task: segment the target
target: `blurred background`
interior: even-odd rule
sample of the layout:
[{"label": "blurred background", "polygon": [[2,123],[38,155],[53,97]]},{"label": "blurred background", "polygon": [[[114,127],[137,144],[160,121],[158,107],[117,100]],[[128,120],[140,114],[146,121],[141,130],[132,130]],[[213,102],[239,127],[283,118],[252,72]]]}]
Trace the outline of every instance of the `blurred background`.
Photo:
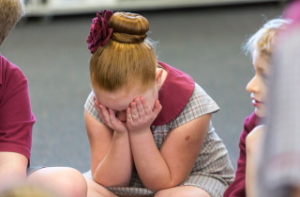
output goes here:
[{"label": "blurred background", "polygon": [[281,15],[284,7],[285,1],[241,0],[78,0],[26,0],[26,15],[12,31],[0,48],[1,54],[20,68],[28,78],[32,109],[37,119],[33,129],[33,139],[31,165],[58,166],[69,166],[84,172],[90,169],[90,159],[89,146],[83,118],[83,106],[90,91],[88,63],[90,54],[85,40],[89,34],[89,28],[97,10],[110,9],[116,11],[129,11],[138,13],[146,17],[150,24],[149,37],[158,42],[157,53],[160,60],[189,74],[220,106],[221,110],[213,115],[212,121],[217,132],[227,146],[232,163],[235,168],[239,152],[238,144],[245,117],[251,114],[254,109],[251,103],[250,94],[244,89],[254,74],[251,59],[241,52],[241,45],[268,20]]}]

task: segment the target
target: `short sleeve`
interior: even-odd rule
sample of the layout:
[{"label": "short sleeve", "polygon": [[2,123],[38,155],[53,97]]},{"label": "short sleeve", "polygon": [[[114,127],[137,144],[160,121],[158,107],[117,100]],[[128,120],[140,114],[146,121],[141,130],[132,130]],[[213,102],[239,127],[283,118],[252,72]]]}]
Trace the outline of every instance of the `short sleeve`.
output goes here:
[{"label": "short sleeve", "polygon": [[171,125],[172,129],[173,129],[189,122],[203,115],[210,113],[217,112],[219,109],[219,107],[213,99],[197,84],[195,84],[195,87],[193,92],[188,102],[185,106],[181,113],[172,121]]},{"label": "short sleeve", "polygon": [[25,156],[30,160],[30,155],[32,139],[32,129],[35,122],[35,118],[31,110],[29,95],[28,90],[28,83],[26,78],[20,69],[6,60],[5,58],[2,58],[2,73],[0,73],[3,77],[2,85],[0,85],[0,151],[10,152],[14,152],[19,153]]},{"label": "short sleeve", "polygon": [[94,94],[92,90],[91,92],[87,98],[87,99],[84,106],[85,110],[93,117],[100,122],[103,123],[103,121],[101,120],[97,111],[94,104]]}]

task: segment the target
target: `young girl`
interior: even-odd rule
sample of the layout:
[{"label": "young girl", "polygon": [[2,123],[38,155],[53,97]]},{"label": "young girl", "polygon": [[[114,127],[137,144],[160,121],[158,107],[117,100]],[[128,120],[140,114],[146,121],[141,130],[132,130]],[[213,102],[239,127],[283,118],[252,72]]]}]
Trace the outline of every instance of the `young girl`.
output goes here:
[{"label": "young girl", "polygon": [[221,140],[215,132],[210,120],[212,113],[219,110],[218,106],[190,76],[162,62],[157,61],[153,46],[146,37],[149,29],[148,21],[143,17],[137,14],[120,12],[115,13],[105,10],[102,15],[98,12],[90,30],[90,34],[87,40],[92,55],[90,61],[90,77],[92,90],[85,104],[85,122],[90,144],[91,156],[91,171],[86,174],[88,186],[88,196],[173,196],[222,197],[223,193],[228,185],[232,182],[234,173],[225,147]]},{"label": "young girl", "polygon": [[240,197],[247,196],[256,196],[255,182],[256,166],[256,157],[260,147],[260,141],[262,137],[264,126],[259,124],[266,114],[266,99],[268,92],[268,84],[271,71],[271,58],[274,48],[275,40],[289,22],[289,21],[282,19],[273,19],[267,23],[249,39],[245,46],[245,52],[252,55],[252,57],[255,75],[247,85],[246,89],[250,94],[255,111],[250,116],[245,119],[244,126],[244,130],[241,135],[239,144],[240,150],[240,155],[238,161],[238,166],[234,182],[228,187],[224,194],[224,197]]}]

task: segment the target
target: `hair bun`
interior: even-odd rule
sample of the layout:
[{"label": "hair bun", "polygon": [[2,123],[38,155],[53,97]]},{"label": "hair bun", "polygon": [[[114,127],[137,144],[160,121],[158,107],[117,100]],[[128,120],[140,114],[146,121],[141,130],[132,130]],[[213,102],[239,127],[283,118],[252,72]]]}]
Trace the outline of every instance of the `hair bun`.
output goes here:
[{"label": "hair bun", "polygon": [[149,24],[147,19],[140,15],[132,13],[126,12],[115,12],[111,17],[109,21],[109,27],[113,28],[113,33],[111,38],[116,41],[123,43],[131,43],[142,42],[147,36],[146,34],[149,29]]}]

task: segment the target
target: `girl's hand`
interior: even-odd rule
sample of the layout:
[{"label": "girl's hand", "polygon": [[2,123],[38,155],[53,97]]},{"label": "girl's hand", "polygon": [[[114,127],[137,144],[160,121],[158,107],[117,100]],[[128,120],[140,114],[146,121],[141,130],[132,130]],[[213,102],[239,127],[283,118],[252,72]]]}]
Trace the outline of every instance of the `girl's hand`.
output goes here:
[{"label": "girl's hand", "polygon": [[112,109],[108,109],[102,105],[94,98],[95,107],[101,119],[104,123],[105,125],[109,127],[113,130],[120,133],[124,132],[128,132],[127,128],[126,127],[125,123],[123,123],[117,118],[116,117],[114,112]]},{"label": "girl's hand", "polygon": [[162,107],[157,99],[154,104],[154,108],[153,111],[144,97],[137,97],[139,98],[135,98],[133,102],[131,102],[130,106],[131,107],[127,109],[127,124],[126,122],[127,127],[130,132],[138,132],[147,131],[149,130],[151,125],[158,115],[162,108]]}]

